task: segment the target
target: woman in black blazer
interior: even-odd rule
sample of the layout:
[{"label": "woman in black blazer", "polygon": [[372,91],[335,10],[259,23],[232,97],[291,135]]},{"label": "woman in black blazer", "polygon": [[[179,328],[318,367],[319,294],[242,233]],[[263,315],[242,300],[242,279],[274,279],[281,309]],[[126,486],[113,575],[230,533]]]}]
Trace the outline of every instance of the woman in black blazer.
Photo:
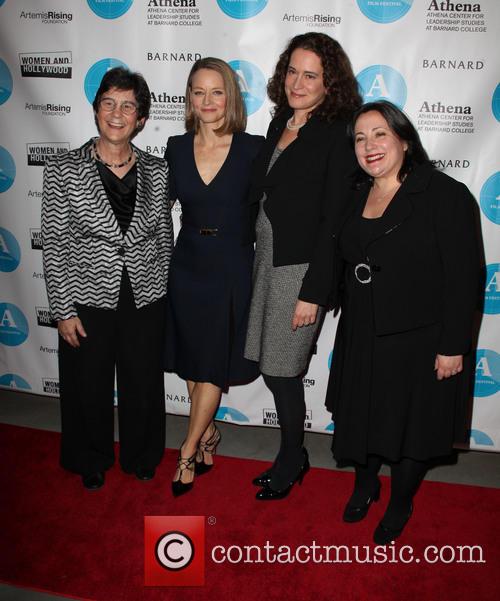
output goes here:
[{"label": "woman in black blazer", "polygon": [[334,305],[341,306],[342,313],[336,337],[326,403],[335,420],[334,455],[339,462],[354,463],[356,475],[353,493],[344,511],[343,521],[355,522],[364,518],[372,501],[378,500],[381,485],[377,475],[383,459],[391,464],[391,498],[385,514],[374,533],[376,544],[387,544],[399,536],[411,515],[414,495],[425,473],[429,459],[450,454],[456,437],[464,438],[471,355],[471,332],[478,287],[478,251],[472,195],[464,185],[433,168],[421,144],[418,134],[404,113],[387,101],[364,105],[355,115],[351,132],[360,169],[356,179],[357,189],[351,203],[336,232],[335,280],[338,284]]},{"label": "woman in black blazer", "polygon": [[[309,467],[307,453],[303,446],[305,403],[302,376],[306,369],[328,299],[333,266],[332,240],[333,226],[341,210],[347,187],[347,176],[356,164],[346,133],[347,121],[361,101],[349,60],[339,43],[322,33],[308,33],[294,37],[280,57],[268,87],[269,98],[275,103],[274,118],[269,127],[265,144],[256,161],[247,209],[256,217],[256,254],[254,270],[254,284],[245,354],[248,359],[258,362],[266,384],[273,394],[281,429],[281,446],[273,467],[254,479],[254,484],[263,488],[256,494],[259,500],[280,499],[287,495],[295,481],[301,480]],[[248,232],[248,240],[254,240],[255,232]]]},{"label": "woman in black blazer", "polygon": [[145,481],[152,478],[164,452],[165,440],[165,417],[162,362],[164,307],[169,262],[173,244],[172,224],[168,196],[168,170],[165,162],[142,151],[131,144],[131,140],[143,127],[149,115],[150,91],[141,75],[116,67],[104,75],[92,106],[99,135],[75,150],[50,159],[45,166],[42,208],[43,259],[49,306],[59,332],[59,365],[61,408],[61,466],[81,475],[86,489],[98,489],[104,484],[104,473],[114,462],[113,422],[114,382],[116,369],[120,442],[120,463],[123,470]]}]

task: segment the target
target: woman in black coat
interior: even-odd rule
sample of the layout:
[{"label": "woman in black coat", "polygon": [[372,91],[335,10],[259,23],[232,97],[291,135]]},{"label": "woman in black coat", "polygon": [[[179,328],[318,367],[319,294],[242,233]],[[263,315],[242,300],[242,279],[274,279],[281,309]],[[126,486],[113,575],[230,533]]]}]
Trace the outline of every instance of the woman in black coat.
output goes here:
[{"label": "woman in black coat", "polygon": [[[304,389],[302,381],[328,299],[333,265],[333,225],[341,210],[347,187],[347,175],[356,163],[346,132],[347,122],[361,101],[349,60],[338,42],[322,33],[309,33],[294,37],[280,57],[268,87],[269,98],[275,103],[275,117],[269,127],[267,138],[254,167],[248,208],[257,218],[253,291],[245,353],[246,357],[258,363],[266,384],[273,394],[281,429],[281,447],[272,468],[254,479],[254,484],[263,487],[256,495],[259,500],[280,499],[287,495],[295,481],[302,479],[309,466],[307,453],[303,446],[303,430],[305,415]],[[255,232],[249,232],[249,240],[255,240]]]},{"label": "woman in black coat", "polygon": [[474,200],[466,186],[433,168],[412,124],[398,108],[387,102],[365,104],[355,115],[351,132],[360,169],[353,200],[336,233],[335,281],[340,283],[334,305],[341,305],[342,315],[337,332],[326,402],[335,420],[334,455],[339,462],[354,462],[356,474],[354,491],[344,511],[344,522],[355,522],[364,518],[372,501],[378,499],[381,485],[377,475],[383,460],[391,464],[391,498],[384,516],[374,533],[376,544],[386,544],[400,535],[412,512],[414,495],[426,471],[429,459],[450,454],[458,434],[463,435],[470,368],[471,332],[478,286],[478,249],[473,208]]}]

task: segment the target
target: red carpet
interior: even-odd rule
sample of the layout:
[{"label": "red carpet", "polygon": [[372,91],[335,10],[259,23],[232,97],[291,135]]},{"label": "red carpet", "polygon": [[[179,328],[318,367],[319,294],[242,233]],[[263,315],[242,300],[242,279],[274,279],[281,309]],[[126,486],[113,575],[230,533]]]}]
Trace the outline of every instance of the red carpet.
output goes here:
[{"label": "red carpet", "polygon": [[[296,487],[286,500],[262,504],[254,500],[255,489],[249,482],[265,463],[217,456],[214,471],[197,479],[194,490],[185,497],[173,499],[169,489],[175,458],[174,451],[168,451],[154,481],[141,482],[120,472],[116,466],[106,474],[106,486],[97,492],[84,491],[79,478],[58,468],[59,434],[11,426],[0,426],[1,555],[0,580],[21,586],[96,601],[183,600],[225,601],[231,599],[286,600],[394,601],[471,599],[484,601],[500,599],[500,490],[467,486],[424,482],[417,499],[411,523],[394,548],[395,556],[406,545],[411,545],[419,563],[356,563],[354,549],[350,548],[352,563],[289,563],[215,564],[210,553],[215,545],[287,545],[294,549],[300,545],[359,545],[358,555],[362,561],[375,550],[370,538],[387,502],[389,483],[384,477],[381,501],[373,506],[367,519],[358,524],[343,524],[340,517],[351,487],[352,475],[314,468],[306,477],[302,487]],[[144,538],[143,517],[147,515],[206,515],[206,583],[204,587],[176,588],[144,588]],[[485,563],[425,563],[424,548],[450,546],[442,551],[446,561],[464,545],[481,545]]]}]

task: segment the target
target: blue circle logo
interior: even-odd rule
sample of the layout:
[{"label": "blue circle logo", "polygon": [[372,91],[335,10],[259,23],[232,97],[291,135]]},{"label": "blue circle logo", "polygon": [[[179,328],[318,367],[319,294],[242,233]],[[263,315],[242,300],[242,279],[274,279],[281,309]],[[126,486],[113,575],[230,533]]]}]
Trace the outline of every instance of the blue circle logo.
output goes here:
[{"label": "blue circle logo", "polygon": [[490,264],[486,266],[485,289],[485,296],[483,312],[487,314],[500,314],[500,266],[499,262],[494,264]]},{"label": "blue circle logo", "polygon": [[0,0],[0,7],[4,4],[5,0]]},{"label": "blue circle logo", "polygon": [[334,422],[331,422],[330,424],[326,426],[325,431],[330,432],[334,432],[335,426]]},{"label": "blue circle logo", "polygon": [[215,419],[224,421],[233,422],[250,422],[249,418],[244,414],[236,409],[224,406],[220,406],[216,414]]},{"label": "blue circle logo", "polygon": [[392,67],[385,65],[373,65],[362,70],[357,76],[357,80],[365,103],[381,100],[389,100],[402,110],[406,102],[407,94],[407,87],[404,79],[400,73]]},{"label": "blue circle logo", "polygon": [[115,67],[123,67],[128,68],[126,64],[117,59],[111,58],[106,58],[100,60],[90,67],[84,81],[84,91],[89,103],[93,102],[102,79],[106,72]]},{"label": "blue circle logo", "polygon": [[479,445],[490,446],[494,446],[493,441],[489,435],[482,431],[475,429],[470,429],[470,442]]},{"label": "blue circle logo", "polygon": [[268,4],[268,0],[217,0],[217,3],[222,11],[229,16],[236,19],[245,19],[253,17],[261,12]]},{"label": "blue circle logo", "polygon": [[4,103],[8,100],[11,95],[13,86],[13,81],[12,76],[5,62],[0,58],[0,105]]},{"label": "blue circle logo", "polygon": [[21,344],[27,339],[29,332],[29,326],[26,318],[17,306],[10,303],[0,303],[0,343],[1,343],[7,346],[17,346]]},{"label": "blue circle logo", "polygon": [[493,95],[492,102],[492,111],[497,121],[500,121],[500,83],[499,83],[496,88]]},{"label": "blue circle logo", "polygon": [[16,173],[16,169],[14,161],[11,155],[4,147],[0,146],[0,193],[5,191],[9,189],[12,185],[15,179]]},{"label": "blue circle logo", "polygon": [[15,237],[7,230],[0,227],[0,271],[5,272],[12,272],[18,267],[21,254],[20,247]]},{"label": "blue circle logo", "polygon": [[0,386],[5,387],[13,388],[14,389],[18,389],[31,390],[31,387],[29,383],[21,377],[15,374],[7,373],[0,376]]},{"label": "blue circle logo", "polygon": [[246,106],[247,115],[251,115],[260,109],[266,97],[266,81],[260,69],[250,62],[242,60],[233,60],[228,63],[236,73],[241,92]]},{"label": "blue circle logo", "polygon": [[371,20],[380,23],[391,23],[400,19],[410,10],[413,0],[391,0],[391,2],[387,2],[387,0],[357,0],[357,3],[362,13]]},{"label": "blue circle logo", "polygon": [[480,205],[484,214],[488,219],[497,224],[500,224],[500,172],[496,172],[486,180],[481,189],[480,194]]},{"label": "blue circle logo", "polygon": [[128,11],[133,3],[133,0],[87,0],[88,5],[93,12],[100,17],[107,19],[114,19],[120,17]]},{"label": "blue circle logo", "polygon": [[478,349],[476,353],[475,380],[474,397],[483,397],[492,395],[500,390],[500,355],[493,350],[485,349]]}]

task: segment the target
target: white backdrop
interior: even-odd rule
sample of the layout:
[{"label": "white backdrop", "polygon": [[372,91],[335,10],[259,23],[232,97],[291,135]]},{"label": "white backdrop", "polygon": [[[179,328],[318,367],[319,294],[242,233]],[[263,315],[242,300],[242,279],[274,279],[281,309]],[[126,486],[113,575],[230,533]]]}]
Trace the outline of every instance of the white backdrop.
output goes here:
[{"label": "white backdrop", "polygon": [[[500,125],[500,55],[498,51],[500,4],[497,0],[471,2],[419,0],[0,0],[0,386],[30,390],[38,394],[58,394],[57,338],[48,313],[42,268],[39,230],[43,163],[47,155],[78,147],[95,133],[90,101],[106,69],[121,63],[143,73],[152,91],[152,116],[135,143],[154,154],[163,155],[167,137],[182,132],[185,81],[193,61],[208,54],[228,60],[237,71],[249,114],[248,132],[264,134],[271,116],[264,86],[288,38],[303,31],[321,31],[338,39],[348,53],[366,100],[387,98],[404,108],[417,126],[429,155],[449,174],[467,184],[479,202],[486,255],[485,308],[478,346],[471,446],[478,449],[500,451],[500,334],[499,330],[500,294],[500,181],[498,144]],[[323,406],[336,322],[329,313],[305,382],[308,408],[306,428],[316,431],[332,431],[333,425]],[[277,425],[272,399],[260,378],[252,384],[231,389],[223,398],[217,418],[241,424]],[[166,377],[166,411],[187,414],[189,401],[183,381],[172,375]],[[173,208],[178,226],[179,207]]]}]

